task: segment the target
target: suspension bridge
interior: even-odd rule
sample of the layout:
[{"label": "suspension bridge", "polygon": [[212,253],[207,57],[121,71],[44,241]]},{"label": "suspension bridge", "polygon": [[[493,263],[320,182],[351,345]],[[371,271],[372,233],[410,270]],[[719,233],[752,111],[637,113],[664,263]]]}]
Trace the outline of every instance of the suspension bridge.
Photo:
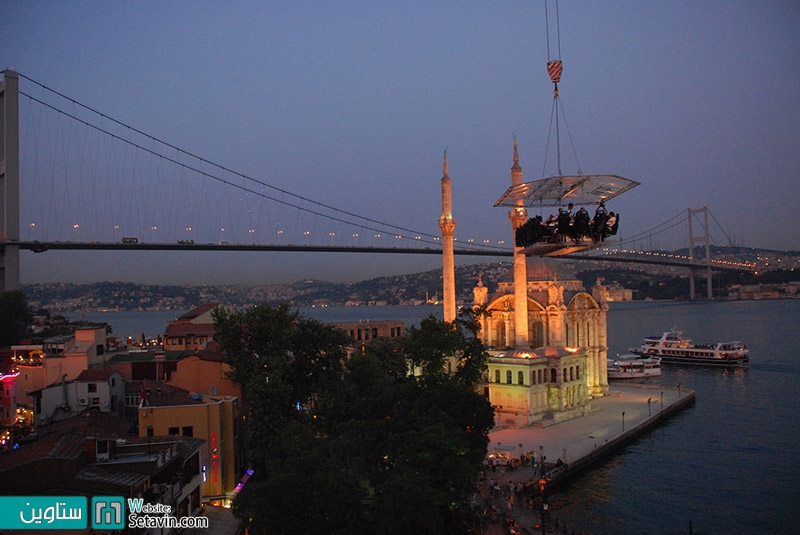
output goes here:
[{"label": "suspension bridge", "polygon": [[[0,271],[0,291],[20,287],[19,251],[47,252],[52,250],[203,251],[236,251],[440,255],[441,236],[342,209],[223,166],[130,126],[16,72],[4,70],[0,90],[0,110],[2,114],[2,154],[0,158]],[[609,261],[674,265],[710,276],[711,270],[753,271],[753,264],[710,258],[711,235],[709,217],[721,228],[707,207],[685,211],[654,227],[581,254],[580,258]],[[504,234],[456,239],[454,254],[462,256],[513,257],[513,241]],[[669,233],[688,234],[689,254],[678,255],[656,250],[652,241]]]}]

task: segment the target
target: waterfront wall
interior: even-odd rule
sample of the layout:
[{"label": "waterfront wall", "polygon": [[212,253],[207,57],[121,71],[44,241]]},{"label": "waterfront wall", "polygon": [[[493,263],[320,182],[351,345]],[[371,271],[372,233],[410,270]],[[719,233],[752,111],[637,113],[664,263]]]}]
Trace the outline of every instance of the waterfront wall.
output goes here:
[{"label": "waterfront wall", "polygon": [[[695,394],[693,390],[682,389],[678,398],[642,421],[635,423],[614,437],[587,454],[549,471],[547,475],[547,482],[548,488],[558,485],[563,484],[630,443],[642,435],[656,427],[679,412],[695,404]],[[653,389],[646,385],[626,384],[625,386],[646,389]],[[657,390],[666,390],[679,391],[673,387],[663,387],[659,386]]]}]

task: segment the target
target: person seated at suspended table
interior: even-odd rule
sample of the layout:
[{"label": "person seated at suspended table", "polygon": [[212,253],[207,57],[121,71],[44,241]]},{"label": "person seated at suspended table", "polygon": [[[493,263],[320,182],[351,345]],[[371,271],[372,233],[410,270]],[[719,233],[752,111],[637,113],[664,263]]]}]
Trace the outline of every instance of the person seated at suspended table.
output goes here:
[{"label": "person seated at suspended table", "polygon": [[573,224],[573,238],[577,241],[581,240],[585,236],[589,235],[590,231],[590,216],[584,206],[582,207],[575,213]]},{"label": "person seated at suspended table", "polygon": [[596,210],[590,226],[592,240],[596,242],[604,239],[605,233],[606,223],[608,219],[608,214],[603,203],[600,204]]},{"label": "person seated at suspended table", "polygon": [[569,235],[570,237],[572,231],[571,226],[572,222],[570,213],[566,210],[562,208],[559,212],[557,220],[557,232],[559,236],[559,241],[564,241]]},{"label": "person seated at suspended table", "polygon": [[606,222],[605,233],[604,238],[610,235],[616,235],[618,227],[619,221],[619,216],[613,212],[609,212],[609,216]]}]

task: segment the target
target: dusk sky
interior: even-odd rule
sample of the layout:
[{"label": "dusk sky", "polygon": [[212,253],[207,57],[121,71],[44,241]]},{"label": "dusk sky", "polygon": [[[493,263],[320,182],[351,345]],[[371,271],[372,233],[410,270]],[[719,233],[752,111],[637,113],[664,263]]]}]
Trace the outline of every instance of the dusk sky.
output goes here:
[{"label": "dusk sky", "polygon": [[[443,151],[447,149],[457,240],[512,239],[506,208],[492,207],[509,185],[515,134],[525,181],[557,174],[551,119],[553,94],[545,63],[559,57],[554,1],[549,2],[550,56],[543,0],[430,2],[2,2],[0,64],[149,135],[259,181],[362,216],[437,236]],[[558,3],[563,74],[558,95],[569,132],[560,127],[561,165],[563,174],[617,174],[642,184],[611,202],[609,208],[621,213],[621,238],[636,235],[689,209],[706,206],[736,245],[800,251],[800,4],[796,1],[562,1]],[[22,252],[22,283],[124,281],[166,284],[268,284],[308,278],[345,281],[440,268],[439,256],[341,254],[46,252]],[[209,187],[186,202],[153,201],[158,213],[122,223],[141,228],[122,231],[146,239],[151,219],[171,214],[157,226],[197,227],[196,240],[215,242],[224,238],[201,227],[229,227],[225,240],[248,243],[247,228],[264,244],[281,219],[303,218],[281,208],[243,205]],[[61,238],[40,214],[53,211],[36,180],[59,181],[59,168],[46,162],[41,144],[48,126],[21,96],[22,239]],[[82,240],[106,240],[117,207],[186,195],[170,185],[166,164],[115,162],[96,175],[113,174],[110,168],[127,167],[125,187],[100,186],[91,194],[104,213],[81,225]],[[87,140],[86,153],[67,158],[84,173],[109,155],[95,155]],[[652,238],[661,248],[686,246],[685,223],[679,235]],[[23,78],[19,89],[38,96],[44,92]],[[716,244],[728,243],[714,222],[711,230]],[[460,264],[499,260],[459,256]],[[173,241],[182,237],[174,230],[160,230]],[[71,176],[72,189],[88,187]],[[164,183],[160,191],[149,191],[151,182]],[[73,210],[81,201],[61,201]]]}]

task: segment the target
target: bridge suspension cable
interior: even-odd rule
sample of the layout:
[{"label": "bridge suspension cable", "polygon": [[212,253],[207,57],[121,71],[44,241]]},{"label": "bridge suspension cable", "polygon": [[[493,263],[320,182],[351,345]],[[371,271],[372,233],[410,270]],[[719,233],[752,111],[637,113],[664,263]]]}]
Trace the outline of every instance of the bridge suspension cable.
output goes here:
[{"label": "bridge suspension cable", "polygon": [[[91,123],[23,91],[18,92],[33,101],[82,124],[137,149],[226,185],[297,210],[340,223],[351,225],[374,232],[385,233],[388,229],[410,234],[401,237],[434,244],[440,238],[436,235],[381,221],[338,208],[292,192],[239,172],[195,154],[122,122],[18,72],[23,78],[83,109],[125,129],[158,144],[217,169],[299,201],[315,205],[318,209],[312,209],[301,205],[231,181],[203,170],[196,166],[192,166],[114,133],[105,128]],[[506,249],[488,244],[471,244],[459,241],[460,247],[478,250],[485,249]],[[338,215],[327,214],[319,209],[328,210]],[[345,219],[352,218],[357,221]]]}]

